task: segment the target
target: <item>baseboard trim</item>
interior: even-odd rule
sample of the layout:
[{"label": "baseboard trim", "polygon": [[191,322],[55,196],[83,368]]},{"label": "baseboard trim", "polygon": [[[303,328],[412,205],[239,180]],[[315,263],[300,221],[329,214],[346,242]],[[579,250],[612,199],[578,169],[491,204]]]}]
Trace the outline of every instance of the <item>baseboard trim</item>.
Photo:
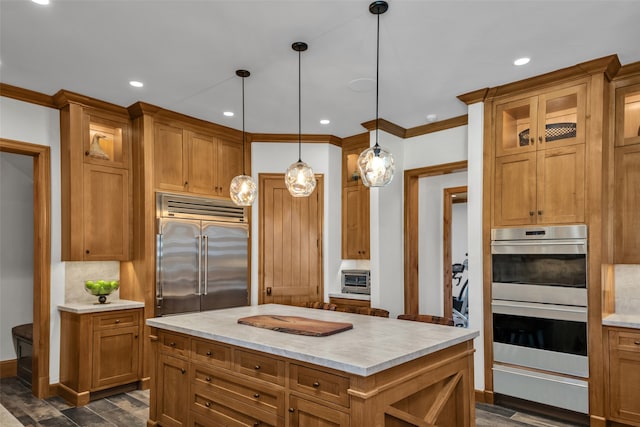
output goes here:
[{"label": "baseboard trim", "polygon": [[493,404],[494,400],[493,393],[485,390],[475,390],[475,399],[476,403],[480,403]]},{"label": "baseboard trim", "polygon": [[139,389],[142,390],[146,390],[150,388],[151,381],[150,377],[144,377],[146,378],[142,378],[139,382]]},{"label": "baseboard trim", "polygon": [[0,361],[0,378],[4,378],[13,377],[17,376],[17,359],[12,359],[10,360]]}]

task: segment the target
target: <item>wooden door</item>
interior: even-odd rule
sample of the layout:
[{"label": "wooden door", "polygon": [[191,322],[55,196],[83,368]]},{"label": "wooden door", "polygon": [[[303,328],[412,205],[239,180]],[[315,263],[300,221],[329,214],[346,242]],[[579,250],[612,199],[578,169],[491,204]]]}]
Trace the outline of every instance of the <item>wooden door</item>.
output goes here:
[{"label": "wooden door", "polygon": [[216,151],[217,141],[213,136],[193,133],[195,132],[186,132],[188,152],[188,169],[187,190],[190,192],[209,196],[216,195],[215,172]]},{"label": "wooden door", "polygon": [[302,399],[295,396],[290,396],[290,407],[289,411],[290,421],[289,425],[293,427],[306,427],[310,426],[323,427],[348,427],[350,424],[348,414],[343,412]]},{"label": "wooden door", "polygon": [[189,365],[187,361],[166,355],[162,354],[158,363],[158,386],[156,401],[157,409],[156,407],[157,420],[162,426],[173,427],[180,427],[186,425],[189,411],[190,398],[189,393],[189,376],[187,373]]},{"label": "wooden door", "polygon": [[293,305],[299,305],[306,302],[323,300],[322,261],[323,181],[322,176],[317,176],[317,186],[311,196],[298,198],[290,195],[285,185],[283,174],[261,174],[259,178],[260,224],[259,252],[260,256],[259,283],[259,303],[275,303]]},{"label": "wooden door", "polygon": [[584,222],[585,191],[585,145],[574,145],[540,151],[537,155],[537,205],[536,216],[538,224],[547,224],[580,223]]},{"label": "wooden door", "polygon": [[131,204],[129,194],[129,170],[86,164],[83,168],[84,179],[83,194],[83,217],[84,260],[126,260],[130,258],[131,248],[131,237],[129,232]]},{"label": "wooden door", "polygon": [[183,191],[188,183],[187,178],[188,161],[185,154],[186,150],[182,129],[161,124],[157,124],[155,129],[153,149],[154,169],[153,171],[155,188],[173,191]]},{"label": "wooden door", "polygon": [[[242,145],[234,142],[219,139],[217,149],[217,166],[216,189],[216,195],[223,197],[230,198],[230,185],[233,178],[238,175],[242,174],[243,170],[242,163],[243,158]],[[244,172],[249,173],[248,169]]]},{"label": "wooden door", "polygon": [[116,328],[98,331],[94,331],[93,340],[92,388],[92,390],[96,390],[137,381],[139,377],[138,369],[139,363],[139,329],[136,325],[132,327]]},{"label": "wooden door", "polygon": [[616,263],[640,264],[640,144],[615,148],[615,215],[614,219],[615,227],[615,246],[614,258]]},{"label": "wooden door", "polygon": [[493,211],[494,226],[526,225],[535,224],[536,196],[536,152],[531,152],[495,158],[494,213]]}]

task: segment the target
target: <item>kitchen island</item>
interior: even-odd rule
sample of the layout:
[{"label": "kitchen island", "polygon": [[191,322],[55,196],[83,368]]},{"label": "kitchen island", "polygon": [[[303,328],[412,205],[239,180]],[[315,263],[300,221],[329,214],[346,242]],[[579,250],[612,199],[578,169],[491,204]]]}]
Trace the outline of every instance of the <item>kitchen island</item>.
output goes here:
[{"label": "kitchen island", "polygon": [[[149,425],[176,426],[363,426],[474,426],[473,339],[479,332],[460,328],[299,307],[270,304],[148,319],[147,324],[151,327],[152,369],[150,414]],[[237,323],[239,318],[258,315],[295,316],[326,321],[352,323],[353,329],[322,337],[290,334]]]}]

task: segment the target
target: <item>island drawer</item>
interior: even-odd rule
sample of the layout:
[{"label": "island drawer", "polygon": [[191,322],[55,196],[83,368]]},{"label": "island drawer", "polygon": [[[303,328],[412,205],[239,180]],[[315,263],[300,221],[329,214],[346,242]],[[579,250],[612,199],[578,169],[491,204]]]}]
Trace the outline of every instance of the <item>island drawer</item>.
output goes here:
[{"label": "island drawer", "polygon": [[160,350],[161,352],[180,356],[185,357],[189,357],[189,338],[185,336],[166,332],[161,332],[158,334],[158,338],[160,345]]},{"label": "island drawer", "polygon": [[209,341],[197,339],[192,339],[191,344],[191,360],[203,363],[215,365],[229,369],[231,365],[231,351],[230,347]]},{"label": "island drawer", "polygon": [[634,352],[640,352],[640,332],[624,331],[616,330],[609,333],[610,346],[619,350],[622,350]]},{"label": "island drawer", "polygon": [[140,313],[141,309],[132,309],[128,310],[122,310],[96,314],[93,317],[93,330],[96,331],[124,327],[139,326]]},{"label": "island drawer", "polygon": [[233,406],[233,402],[237,401],[245,404],[249,407],[277,414],[279,416],[284,416],[285,404],[284,398],[285,396],[283,388],[275,385],[271,385],[251,380],[246,380],[241,378],[237,375],[227,374],[215,369],[208,369],[206,366],[194,365],[192,383],[198,387],[206,387],[207,395],[214,396],[214,400],[229,406]]},{"label": "island drawer", "polygon": [[331,373],[295,364],[290,364],[290,380],[289,385],[291,389],[302,393],[322,399],[329,402],[338,404],[345,407],[349,407],[349,396],[347,392],[349,385],[349,378]]},{"label": "island drawer", "polygon": [[281,385],[285,384],[285,362],[279,359],[252,352],[240,350],[234,351],[234,367],[236,371],[246,375]]},{"label": "island drawer", "polygon": [[192,412],[198,414],[206,416],[209,419],[202,425],[211,426],[261,426],[284,427],[284,418],[279,416],[273,411],[269,412],[261,410],[210,390],[206,385],[194,384],[192,390]]}]

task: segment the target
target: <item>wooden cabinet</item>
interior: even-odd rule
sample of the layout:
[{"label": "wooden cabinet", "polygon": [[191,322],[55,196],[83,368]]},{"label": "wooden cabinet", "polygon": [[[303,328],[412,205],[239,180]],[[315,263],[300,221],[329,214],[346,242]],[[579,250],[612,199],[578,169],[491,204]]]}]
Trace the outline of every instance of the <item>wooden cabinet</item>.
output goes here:
[{"label": "wooden cabinet", "polygon": [[108,394],[108,389],[123,385],[137,383],[141,377],[141,362],[142,341],[140,337],[142,326],[142,308],[93,313],[79,314],[65,311],[61,311],[61,357],[60,378],[61,396],[76,406],[80,406],[89,402],[92,393],[99,392],[101,396]]},{"label": "wooden cabinet", "polygon": [[640,201],[640,75],[631,80],[637,83],[619,87],[615,93],[615,135],[614,176],[614,263],[640,264]]},{"label": "wooden cabinet", "polygon": [[342,187],[342,259],[370,259],[370,200],[369,189],[361,183],[357,166],[357,160],[361,152],[367,148],[369,142],[368,133],[363,136],[358,136],[347,139],[343,146]]},{"label": "wooden cabinet", "polygon": [[62,260],[71,261],[130,260],[132,247],[131,230],[132,194],[131,165],[131,135],[129,117],[69,102],[61,109],[62,231]]},{"label": "wooden cabinet", "polygon": [[640,331],[632,329],[606,327],[605,332],[605,349],[608,349],[608,367],[605,378],[606,386],[606,395],[607,418],[614,421],[640,426],[640,380]]},{"label": "wooden cabinet", "polygon": [[338,309],[345,309],[370,308],[370,300],[363,300],[347,298],[330,297],[330,304],[335,304]]},{"label": "wooden cabinet", "polygon": [[329,427],[350,427],[350,418],[348,413],[337,411],[296,396],[292,396],[290,400],[289,417],[289,426],[294,427],[318,426]]},{"label": "wooden cabinet", "polygon": [[171,126],[159,123],[155,126],[154,143],[154,172],[156,189],[191,193],[201,195],[215,196],[229,198],[229,190],[231,179],[242,172],[242,145],[200,132],[196,132],[185,128]]},{"label": "wooden cabinet", "polygon": [[187,417],[189,409],[189,373],[188,375],[189,365],[187,360],[175,357],[168,354],[161,353],[158,361],[157,384],[158,384],[156,401],[157,407],[157,420],[162,426],[173,427],[183,426],[187,424]]},{"label": "wooden cabinet", "polygon": [[496,103],[494,108],[495,120],[495,154],[493,212],[493,226],[512,226],[519,225],[580,223],[585,221],[585,156],[586,84],[582,84],[540,94],[536,96]]}]

